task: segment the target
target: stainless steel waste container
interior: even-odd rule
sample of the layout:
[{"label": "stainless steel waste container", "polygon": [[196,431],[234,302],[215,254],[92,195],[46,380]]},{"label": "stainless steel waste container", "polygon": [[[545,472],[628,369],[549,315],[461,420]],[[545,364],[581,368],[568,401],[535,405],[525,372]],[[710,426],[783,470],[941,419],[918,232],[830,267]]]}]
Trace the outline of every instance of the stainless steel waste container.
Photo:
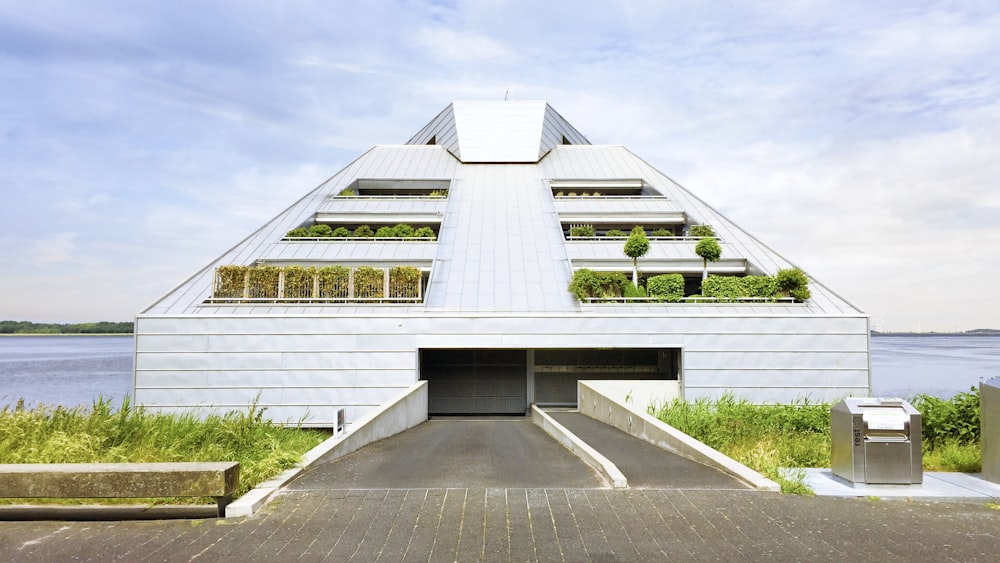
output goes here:
[{"label": "stainless steel waste container", "polygon": [[831,468],[833,474],[854,483],[885,484],[922,484],[921,415],[909,402],[896,398],[848,398],[832,406],[831,414]]}]

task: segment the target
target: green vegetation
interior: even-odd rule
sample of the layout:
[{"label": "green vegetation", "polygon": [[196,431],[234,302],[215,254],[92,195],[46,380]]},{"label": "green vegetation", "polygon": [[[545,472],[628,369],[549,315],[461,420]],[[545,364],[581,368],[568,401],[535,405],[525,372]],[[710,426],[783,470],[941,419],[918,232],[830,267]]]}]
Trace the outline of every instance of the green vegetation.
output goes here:
[{"label": "green vegetation", "polygon": [[[791,296],[799,302],[809,298],[808,280],[803,276],[801,280],[804,285],[795,287],[790,291],[780,289],[780,283],[777,276],[729,276],[709,275],[703,281],[701,287],[703,296],[713,298],[721,301],[736,300],[747,298],[756,298],[770,300]],[[779,274],[788,271],[783,269]]]},{"label": "green vegetation", "polygon": [[575,225],[570,227],[569,234],[572,237],[593,237],[597,234],[593,225]]},{"label": "green vegetation", "polygon": [[[210,415],[201,420],[192,414],[177,415],[147,412],[141,407],[133,407],[127,397],[118,409],[100,398],[90,408],[38,407],[26,410],[21,402],[12,409],[8,407],[0,410],[0,463],[87,463],[112,462],[240,461],[240,486],[236,496],[243,494],[261,482],[298,463],[303,454],[323,441],[327,436],[325,432],[278,426],[263,418],[264,410],[253,403],[245,411]],[[192,502],[192,499],[155,499],[155,502]],[[130,498],[124,502],[137,502]]]},{"label": "green vegetation", "polygon": [[637,260],[649,251],[650,243],[642,226],[637,225],[632,230],[624,246],[623,251],[625,255],[633,259],[633,268],[632,283],[638,286],[638,273]]},{"label": "green vegetation", "polygon": [[656,229],[649,234],[654,237],[673,237],[674,235],[673,231],[669,229],[662,228]]},{"label": "green vegetation", "polygon": [[717,241],[714,237],[711,236],[700,239],[695,248],[695,252],[698,256],[703,258],[703,282],[707,277],[707,265],[708,261],[715,262],[721,257],[722,252],[721,248]]},{"label": "green vegetation", "polygon": [[684,295],[684,279],[682,274],[665,274],[651,277],[646,280],[646,289],[650,297],[654,297],[662,299],[668,302],[678,302]]},{"label": "green vegetation", "polygon": [[249,266],[225,265],[217,268],[213,298],[223,300],[263,299],[276,301],[299,299],[399,299],[418,300],[422,275],[419,268],[411,266],[396,266],[389,269],[389,296],[384,293],[385,273],[383,269],[364,266],[353,269],[353,295],[351,291],[352,269],[341,265],[318,268],[293,265],[282,267],[266,265]]},{"label": "green vegetation", "polygon": [[587,269],[580,269],[575,272],[568,289],[572,293],[581,301],[589,298],[622,297],[628,280],[622,272],[597,272]]},{"label": "green vegetation", "polygon": [[[801,401],[792,404],[774,405],[757,405],[727,394],[716,400],[699,399],[692,403],[677,399],[669,403],[649,406],[648,412],[662,421],[686,433],[781,484],[782,492],[811,493],[804,482],[804,473],[779,471],[788,468],[830,468],[830,404]],[[925,471],[977,472],[981,470],[979,393],[975,388],[947,400],[920,394],[911,402],[922,414],[923,438],[923,467]]]},{"label": "green vegetation", "polygon": [[313,225],[308,228],[301,227],[290,230],[286,233],[285,238],[415,238],[427,238],[434,239],[436,236],[432,228],[426,226],[415,229],[410,225],[401,223],[394,226],[383,225],[374,230],[368,225],[360,225],[353,232],[344,226],[340,226],[335,229],[325,224],[319,224]]},{"label": "green vegetation", "polygon": [[627,236],[625,232],[619,229],[611,228],[613,229],[608,229],[605,233],[605,237],[622,237]]},{"label": "green vegetation", "polygon": [[703,225],[692,225],[689,229],[689,236],[694,237],[698,237],[702,238],[707,237],[713,237],[713,238],[717,236],[712,226],[707,224]]},{"label": "green vegetation", "polygon": [[804,301],[810,298],[811,294],[808,288],[808,278],[802,270],[795,268],[779,270],[774,277],[779,291],[783,292],[799,301]]},{"label": "green vegetation", "polygon": [[650,414],[759,472],[781,484],[783,492],[801,493],[807,491],[803,482],[804,475],[782,475],[780,468],[830,467],[830,438],[829,433],[830,405],[804,401],[783,405],[757,405],[727,394],[715,401],[700,399],[692,403],[678,399],[657,407],[649,407]]},{"label": "green vegetation", "polygon": [[26,321],[18,321],[6,320],[0,322],[0,334],[132,334],[134,330],[134,322],[110,322],[76,323],[72,324],[38,323]]},{"label": "green vegetation", "polygon": [[950,399],[946,400],[923,394],[917,396],[912,402],[914,407],[921,412],[922,418],[923,454],[923,465],[926,470],[937,471],[977,472],[981,470],[980,431],[980,398],[978,388],[972,387],[969,392],[960,393]]}]

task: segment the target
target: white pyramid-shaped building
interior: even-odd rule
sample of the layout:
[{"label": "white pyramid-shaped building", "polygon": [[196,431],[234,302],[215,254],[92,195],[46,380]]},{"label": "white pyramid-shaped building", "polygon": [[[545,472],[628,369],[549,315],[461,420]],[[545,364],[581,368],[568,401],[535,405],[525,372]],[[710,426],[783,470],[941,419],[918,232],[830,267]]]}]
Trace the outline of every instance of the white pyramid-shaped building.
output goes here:
[{"label": "white pyramid-shaped building", "polygon": [[[430,414],[524,413],[531,405],[574,405],[577,380],[610,380],[609,386],[640,400],[718,396],[728,391],[754,401],[829,400],[870,393],[868,317],[816,280],[809,280],[809,298],[794,300],[785,293],[713,296],[709,288],[766,279],[794,266],[624,147],[593,145],[546,102],[454,102],[403,145],[377,145],[137,316],[134,398],[148,408],[172,411],[241,409],[256,399],[274,421],[306,421],[306,425],[332,427],[341,408],[350,422],[395,398],[420,380],[427,380]],[[683,282],[683,299],[643,298],[615,283],[632,276],[633,260],[623,253],[625,237],[638,224],[650,238],[649,250],[638,262],[640,285],[651,289],[650,279],[667,274]],[[708,265],[709,280],[702,291],[703,260],[694,251],[699,238],[688,234],[711,225],[723,254]],[[602,278],[604,286],[584,296],[567,290],[576,271]]]}]

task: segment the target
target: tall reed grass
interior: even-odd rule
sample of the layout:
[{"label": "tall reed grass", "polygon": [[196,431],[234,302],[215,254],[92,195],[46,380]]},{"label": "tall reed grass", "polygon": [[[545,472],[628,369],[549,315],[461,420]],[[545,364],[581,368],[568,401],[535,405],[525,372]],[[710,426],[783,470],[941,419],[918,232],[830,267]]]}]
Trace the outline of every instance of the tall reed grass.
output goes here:
[{"label": "tall reed grass", "polygon": [[802,493],[810,492],[804,481],[804,473],[789,473],[781,468],[830,467],[830,404],[801,400],[793,404],[760,405],[726,394],[716,400],[700,399],[690,403],[679,399],[657,406],[650,407],[650,414],[774,480],[780,484],[783,492]]},{"label": "tall reed grass", "polygon": [[303,454],[324,440],[328,435],[324,432],[276,425],[263,418],[264,410],[254,403],[245,410],[199,417],[193,414],[170,414],[146,411],[141,407],[134,407],[127,396],[117,409],[101,397],[89,407],[68,408],[39,406],[27,410],[21,401],[16,407],[0,409],[0,463],[85,463],[110,462],[240,461],[240,485],[236,496],[241,495],[261,482],[298,463]]},{"label": "tall reed grass", "polygon": [[[809,493],[804,472],[789,471],[788,468],[830,468],[830,404],[801,400],[792,404],[760,405],[726,394],[716,400],[700,399],[692,403],[677,399],[671,402],[649,407],[650,414],[780,483],[784,492]],[[921,412],[923,467],[926,471],[977,472],[981,470],[979,391],[973,387],[969,393],[961,393],[948,400],[925,395],[914,397],[911,403]]]}]

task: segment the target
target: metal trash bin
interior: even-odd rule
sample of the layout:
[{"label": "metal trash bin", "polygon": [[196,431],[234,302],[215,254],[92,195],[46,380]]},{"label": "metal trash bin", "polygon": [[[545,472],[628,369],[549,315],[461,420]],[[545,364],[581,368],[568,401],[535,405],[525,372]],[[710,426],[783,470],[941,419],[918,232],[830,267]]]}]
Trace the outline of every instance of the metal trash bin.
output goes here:
[{"label": "metal trash bin", "polygon": [[898,398],[847,398],[831,408],[831,468],[833,474],[854,483],[883,484],[922,484],[922,425],[920,413],[908,402]]}]

